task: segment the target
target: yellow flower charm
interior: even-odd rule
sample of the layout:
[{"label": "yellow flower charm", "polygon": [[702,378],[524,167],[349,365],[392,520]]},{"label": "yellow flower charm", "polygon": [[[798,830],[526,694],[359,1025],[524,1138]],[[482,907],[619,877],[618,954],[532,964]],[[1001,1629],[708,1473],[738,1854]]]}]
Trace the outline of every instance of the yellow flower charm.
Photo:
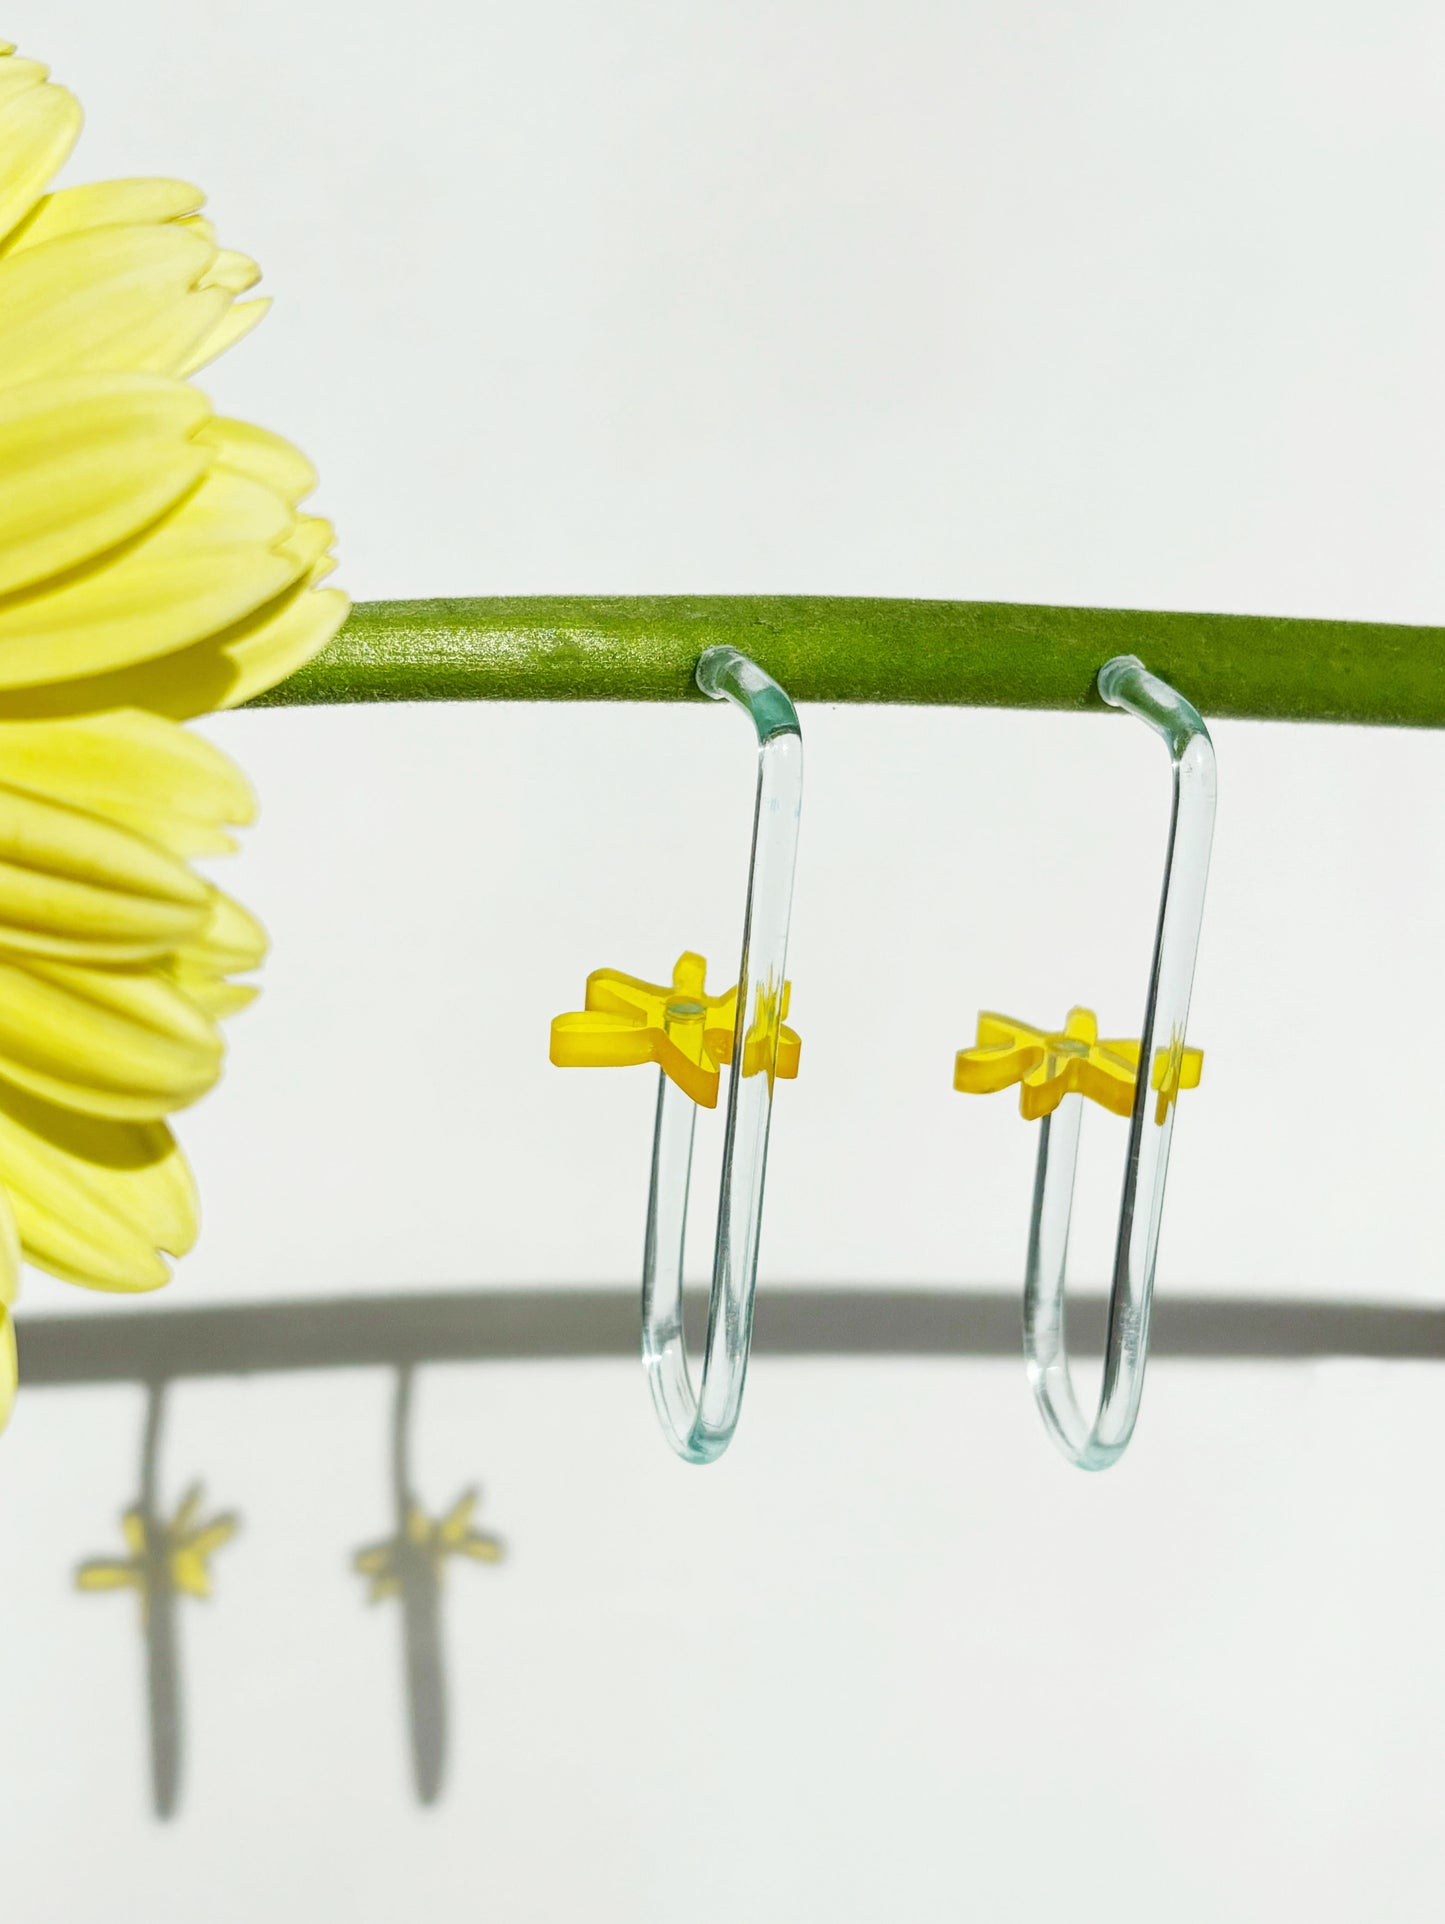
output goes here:
[{"label": "yellow flower charm", "polygon": [[408,1565],[426,1572],[435,1585],[440,1583],[446,1560],[457,1555],[488,1562],[500,1562],[504,1553],[501,1541],[472,1529],[471,1518],[479,1499],[479,1491],[467,1491],[444,1517],[433,1520],[415,1503],[408,1504],[404,1533],[355,1553],[354,1568],[369,1580],[368,1601],[373,1603],[402,1594]]},{"label": "yellow flower charm", "polygon": [[80,130],[80,106],[41,66],[0,43],[0,1422],[14,1393],[15,1351],[11,1318],[19,1257],[88,1288],[141,1291],[162,1284],[197,1232],[193,1182],[163,1118],[206,1092],[222,1067],[218,1019],[244,1005],[254,991],[226,979],[260,964],[266,939],[253,918],[189,867],[189,858],[231,849],[227,826],[251,820],[255,804],[244,778],[224,756],[178,724],[254,696],[310,658],[345,619],[345,596],[315,586],[330,569],[331,526],[297,508],[316,480],[302,454],[269,431],[217,416],[187,377],[250,330],[269,303],[236,300],[259,276],[254,262],[218,245],[196,188],[168,179],[130,179],[45,191]]},{"label": "yellow flower charm", "polygon": [[76,1572],[76,1586],[81,1592],[131,1588],[140,1594],[143,1618],[148,1617],[151,1597],[162,1584],[171,1591],[206,1599],[211,1593],[209,1561],[214,1552],[233,1537],[240,1525],[232,1514],[219,1515],[204,1523],[199,1520],[204,1493],[198,1484],[186,1494],[170,1523],[154,1518],[148,1521],[139,1507],[128,1510],[122,1520],[122,1533],[131,1555],[123,1559],[95,1559],[82,1564]]},{"label": "yellow flower charm", "polygon": [[[550,1061],[561,1067],[633,1066],[653,1062],[696,1103],[712,1109],[717,1103],[721,1067],[733,1060],[737,987],[718,997],[705,993],[706,961],[693,951],[678,958],[671,985],[655,985],[610,969],[595,970],[587,979],[584,1011],[556,1016],[551,1027]],[[768,995],[760,990],[757,1010],[744,1045],[743,1074],[756,1073],[765,1066],[760,1058],[773,1015],[787,1015],[790,985],[784,983],[776,1012]],[[800,1039],[790,1027],[779,1027],[775,1075],[790,1079],[798,1074]]]},{"label": "yellow flower charm", "polygon": [[[1085,1096],[1124,1118],[1132,1114],[1141,1044],[1132,1040],[1099,1041],[1096,1017],[1090,1010],[1078,1006],[1070,1011],[1062,1032],[1047,1032],[988,1011],[979,1015],[976,1046],[956,1054],[954,1087],[966,1093],[993,1093],[1019,1083],[1021,1114],[1030,1121],[1051,1114],[1069,1093]],[[1150,1086],[1160,1093],[1155,1119],[1161,1125],[1180,1088],[1197,1088],[1202,1075],[1203,1051],[1185,1047],[1157,1051]]]}]

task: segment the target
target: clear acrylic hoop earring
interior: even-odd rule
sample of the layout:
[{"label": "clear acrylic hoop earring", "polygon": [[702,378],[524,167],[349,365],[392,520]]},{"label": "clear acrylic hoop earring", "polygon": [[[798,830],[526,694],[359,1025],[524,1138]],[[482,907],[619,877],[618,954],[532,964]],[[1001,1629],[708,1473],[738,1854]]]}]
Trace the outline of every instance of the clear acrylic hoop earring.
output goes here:
[{"label": "clear acrylic hoop earring", "polygon": [[[1091,1011],[1076,1008],[1060,1033],[1048,1034],[994,1015],[980,1016],[978,1044],[956,1059],[955,1087],[980,1094],[1020,1082],[1024,1115],[1041,1119],[1024,1294],[1024,1345],[1029,1378],[1047,1429],[1065,1456],[1084,1470],[1102,1470],[1118,1460],[1133,1434],[1143,1389],[1158,1243],[1177,1095],[1199,1082],[1203,1057],[1184,1043],[1204,901],[1216,803],[1216,761],[1207,728],[1192,704],[1129,655],[1108,661],[1097,676],[1103,700],[1140,718],[1163,739],[1171,757],[1173,801],[1160,907],[1141,1040],[1100,1043]],[[1071,1377],[1066,1340],[1066,1265],[1083,1096],[1130,1118],[1130,1128],[1108,1315],[1101,1398],[1092,1423],[1081,1411]]]},{"label": "clear acrylic hoop earring", "polygon": [[[659,1421],[676,1452],[690,1463],[710,1463],[726,1450],[738,1422],[750,1348],[774,1078],[796,1076],[800,1041],[782,1022],[789,1006],[785,968],[802,789],[802,742],[797,713],[783,689],[738,649],[719,645],[704,652],[696,668],[696,684],[709,697],[728,700],[750,719],[757,739],[758,771],[746,909],[737,985],[728,995],[707,995],[704,958],[689,951],[678,960],[671,985],[654,985],[606,969],[589,976],[585,1011],[554,1020],[550,1059],[559,1066],[608,1066],[655,1062],[659,1069],[642,1279],[642,1352]],[[693,1389],[683,1323],[683,1265],[696,1108],[716,1106],[721,1066],[731,1065],[711,1290],[700,1387]]]}]

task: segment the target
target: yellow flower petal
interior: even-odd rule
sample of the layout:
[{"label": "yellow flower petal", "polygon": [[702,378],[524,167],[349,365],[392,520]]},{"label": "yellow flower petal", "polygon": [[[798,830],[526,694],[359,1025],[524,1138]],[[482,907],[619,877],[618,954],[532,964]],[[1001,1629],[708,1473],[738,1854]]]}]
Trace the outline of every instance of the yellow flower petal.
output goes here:
[{"label": "yellow flower petal", "polygon": [[182,861],[148,839],[94,814],[0,785],[0,948],[82,961],[127,962],[162,956],[200,931],[209,915],[208,888]]},{"label": "yellow flower petal", "polygon": [[21,1256],[20,1240],[10,1199],[4,1188],[0,1186],[0,1307],[7,1308],[14,1304],[18,1293]]},{"label": "yellow flower petal", "polygon": [[0,60],[0,105],[6,104],[20,94],[42,85],[48,77],[49,70],[44,64],[33,59],[16,55],[13,43],[0,43],[0,51],[7,57]]},{"label": "yellow flower petal", "polygon": [[256,1000],[260,992],[259,985],[233,982],[216,976],[191,964],[182,957],[174,961],[170,970],[171,978],[192,1003],[211,1019],[218,1022],[241,1012]]},{"label": "yellow flower petal", "polygon": [[136,225],[180,220],[204,204],[204,194],[190,183],[170,179],[137,177],[77,185],[43,196],[25,223],[5,243],[5,253],[15,253],[70,233],[107,225]]},{"label": "yellow flower petal", "polygon": [[349,600],[340,590],[313,591],[304,584],[280,599],[274,611],[269,607],[231,629],[161,659],[109,674],[0,693],[0,717],[77,715],[117,707],[138,707],[181,720],[245,703],[304,664],[337,632],[349,612]]},{"label": "yellow flower petal", "polygon": [[234,679],[216,706],[227,709],[241,705],[288,676],[317,653],[341,627],[351,607],[347,596],[336,589],[300,593],[273,619],[249,627],[223,642],[221,650],[231,664]]},{"label": "yellow flower petal", "polygon": [[247,290],[261,278],[261,271],[257,263],[249,257],[235,250],[219,249],[214,260],[202,278],[201,286],[222,288],[233,296]]},{"label": "yellow flower petal", "polygon": [[118,370],[183,375],[195,364],[198,347],[209,341],[228,312],[233,297],[222,287],[201,285],[182,299],[150,316],[123,333],[114,334],[87,353],[74,355],[73,363],[89,371]]},{"label": "yellow flower petal", "polygon": [[301,580],[316,559],[310,516],[298,519],[289,504],[263,484],[218,466],[172,513],[141,536],[108,566],[87,570],[58,585],[46,584],[0,604],[0,689],[99,675],[179,649],[244,620]]},{"label": "yellow flower petal", "polygon": [[291,532],[280,545],[280,551],[296,566],[298,578],[304,574],[312,582],[323,572],[329,572],[332,562],[327,552],[334,538],[334,527],[326,518],[317,516],[299,515]]},{"label": "yellow flower petal", "polygon": [[223,288],[203,289],[199,283],[216,258],[217,248],[179,225],[104,226],[67,235],[0,257],[0,381],[6,386],[68,372],[133,371],[175,373],[198,342],[211,333],[231,299]]},{"label": "yellow flower petal", "polygon": [[0,722],[0,767],[10,785],[86,808],[150,838],[177,856],[228,852],[235,845],[223,826],[250,822],[255,814],[255,797],[243,774],[220,749],[169,720],[142,710],[118,710],[57,721]]},{"label": "yellow flower petal", "polygon": [[[266,300],[237,301],[260,277],[255,261],[221,243],[190,183],[147,177],[48,191],[79,126],[79,106],[42,67],[0,42],[0,1215],[0,1393],[14,1384],[14,1347],[7,1309],[20,1252],[57,1275],[103,1290],[153,1288],[196,1234],[195,1187],[163,1117],[204,1093],[218,1074],[223,1051],[214,1016],[239,1008],[255,991],[232,977],[259,965],[265,932],[236,902],[191,874],[185,858],[230,848],[227,827],[255,810],[245,781],[217,749],[181,733],[177,721],[252,698],[314,653],[345,619],[346,597],[316,588],[332,568],[330,523],[298,511],[316,481],[309,462],[275,434],[214,416],[184,376],[240,338],[266,312]],[[207,1557],[233,1527],[225,1518],[200,1527],[198,1493],[168,1526],[127,1517],[131,1564],[92,1565],[93,1581],[146,1584],[148,1572],[201,1593]]]},{"label": "yellow flower petal", "polygon": [[200,480],[212,457],[189,437],[210,413],[204,398],[181,382],[143,375],[102,375],[44,382],[0,393],[0,594],[8,594],[91,560],[140,531],[172,507]]},{"label": "yellow flower petal", "polygon": [[264,928],[243,906],[216,887],[209,888],[208,917],[198,930],[178,947],[177,953],[204,964],[220,975],[259,968],[269,945]]},{"label": "yellow flower petal", "polygon": [[88,969],[61,962],[16,962],[0,957],[0,1078],[46,1100],[93,1116],[152,1121],[197,1099],[216,1079],[223,1056],[218,1030],[171,982],[150,972]]},{"label": "yellow flower petal", "polygon": [[256,998],[255,986],[226,980],[229,975],[259,968],[269,944],[263,928],[246,910],[219,890],[212,890],[211,916],[199,932],[177,947],[168,967],[171,978],[196,1006],[215,1020],[238,1012]]},{"label": "yellow flower petal", "polygon": [[66,89],[43,83],[47,70],[39,63],[11,58],[0,59],[0,196],[0,235],[6,234],[24,218],[69,153],[82,125],[79,103]]},{"label": "yellow flower petal", "polygon": [[109,1292],[150,1290],[166,1282],[170,1272],[161,1252],[180,1257],[193,1245],[199,1221],[194,1178],[170,1130],[160,1122],[134,1123],[80,1115],[0,1084],[0,1158],[26,1260],[66,1280]]},{"label": "yellow flower petal", "polygon": [[18,1372],[17,1353],[13,1320],[9,1312],[18,1291],[21,1252],[14,1214],[8,1197],[0,1187],[0,1430],[8,1420],[15,1396]]},{"label": "yellow flower petal", "polygon": [[189,376],[233,346],[261,321],[271,306],[270,298],[266,297],[229,306],[209,333],[177,368],[178,373]]},{"label": "yellow flower petal", "polygon": [[294,507],[318,485],[314,467],[300,451],[280,436],[246,422],[225,417],[214,417],[199,430],[194,439],[217,452],[221,466],[260,483]]}]

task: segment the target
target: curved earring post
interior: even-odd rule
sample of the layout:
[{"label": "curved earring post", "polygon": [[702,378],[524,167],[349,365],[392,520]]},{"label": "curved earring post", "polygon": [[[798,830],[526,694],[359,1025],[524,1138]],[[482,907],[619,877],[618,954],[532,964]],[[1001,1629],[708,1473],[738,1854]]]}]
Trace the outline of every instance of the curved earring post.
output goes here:
[{"label": "curved earring post", "polygon": [[1024,1296],[1024,1342],[1029,1378],[1046,1426],[1061,1451],[1080,1468],[1099,1471],[1117,1461],[1132,1436],[1142,1396],[1157,1250],[1177,1093],[1198,1079],[1197,1055],[1184,1045],[1208,871],[1216,801],[1216,762],[1207,727],[1190,703],[1131,656],[1111,659],[1099,672],[1098,687],[1103,700],[1140,718],[1163,739],[1171,757],[1173,800],[1160,908],[1134,1086],[1127,1157],[1109,1307],[1101,1398],[1092,1424],[1081,1412],[1070,1374],[1065,1331],[1065,1277],[1082,1095],[1070,1092],[1041,1123]]},{"label": "curved earring post", "polygon": [[[796,711],[786,693],[747,657],[728,645],[705,651],[696,668],[697,685],[711,698],[729,700],[753,722],[758,745],[758,772],[752,846],[732,1042],[732,1060],[709,1310],[700,1388],[693,1390],[683,1324],[683,1264],[696,1104],[664,1067],[659,1075],[642,1284],[642,1352],[659,1420],[675,1451],[690,1463],[710,1463],[724,1452],[738,1423],[751,1339],[771,1106],[785,999],[785,968],[802,789],[802,740]],[[665,1007],[666,1033],[685,1058],[694,1058],[708,1014],[706,999],[680,996]]]}]

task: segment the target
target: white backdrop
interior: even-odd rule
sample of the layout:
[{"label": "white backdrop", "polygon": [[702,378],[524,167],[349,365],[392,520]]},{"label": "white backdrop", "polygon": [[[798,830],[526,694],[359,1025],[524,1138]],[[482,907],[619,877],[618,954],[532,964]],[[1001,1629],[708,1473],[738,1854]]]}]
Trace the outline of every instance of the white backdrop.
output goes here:
[{"label": "white backdrop", "polygon": [[[221,405],[289,432],[317,460],[353,595],[757,590],[952,596],[1440,621],[1445,16],[1421,4],[748,4],[310,5],[14,0],[5,28],[85,100],[89,127],[67,178],[171,171],[205,184],[225,240],[260,257],[277,310],[207,381]],[[388,1378],[370,1370],[179,1387],[166,1443],[167,1493],[199,1475],[246,1529],[216,1560],[218,1598],[185,1614],[189,1756],[182,1816],[162,1829],[146,1816],[140,1654],[130,1601],[71,1596],[74,1561],[106,1549],[135,1490],[139,1391],[35,1389],[0,1445],[0,1640],[6,1913],[31,1920],[518,1919],[1046,1920],[1433,1919],[1439,1912],[1445,1545],[1435,1493],[1440,1372],[1426,1364],[1157,1364],[1134,1451],[1107,1478],[1084,1479],[1054,1456],[1013,1361],[763,1362],[728,1459],[691,1473],[665,1451],[632,1363],[442,1367],[418,1382],[418,1484],[435,1509],[476,1478],[509,1560],[449,1583],[454,1752],[445,1802],[417,1812],[406,1777],[396,1623],[363,1609],[348,1553],[385,1532]],[[638,1263],[652,1078],[560,1075],[546,1065],[546,1026],[604,962],[652,976],[687,945],[734,966],[752,771],[744,730],[719,709],[474,707],[243,714],[206,725],[257,779],[265,814],[226,880],[269,924],[276,950],[220,1091],[185,1122],[207,1209],[203,1243],[152,1307],[474,1285],[630,1283]],[[791,966],[805,1072],[778,1096],[762,1283],[1014,1287],[1022,1264],[1033,1141],[1010,1098],[956,1098],[950,1069],[981,1005],[1052,1023],[1086,1000],[1114,1034],[1137,1028],[1168,796],[1158,745],[1114,717],[805,709],[808,777]],[[1207,1079],[1180,1107],[1160,1292],[1433,1302],[1443,1295],[1432,1025],[1438,1005],[1445,748],[1434,734],[1218,723],[1221,811],[1192,1025]],[[1093,1114],[1079,1191],[1078,1277],[1103,1279],[1123,1130]],[[26,1315],[130,1310],[31,1277]]]}]

